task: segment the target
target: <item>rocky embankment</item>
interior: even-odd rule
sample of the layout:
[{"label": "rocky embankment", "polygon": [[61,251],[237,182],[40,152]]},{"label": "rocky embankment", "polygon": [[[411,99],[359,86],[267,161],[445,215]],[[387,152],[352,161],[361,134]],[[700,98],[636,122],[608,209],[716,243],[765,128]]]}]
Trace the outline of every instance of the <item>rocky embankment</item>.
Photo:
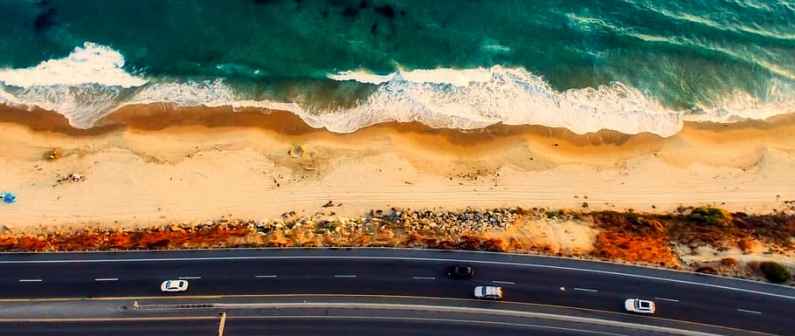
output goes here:
[{"label": "rocky embankment", "polygon": [[403,209],[373,210],[361,217],[344,217],[336,215],[330,206],[323,211],[308,215],[288,212],[273,220],[251,220],[224,218],[198,223],[177,223],[166,226],[132,230],[100,226],[73,228],[40,227],[35,230],[15,232],[7,229],[0,234],[0,251],[59,251],[224,248],[245,247],[398,247],[477,250],[544,254],[642,264],[751,278],[766,278],[773,282],[792,283],[792,271],[795,266],[795,214],[784,212],[762,215],[731,213],[715,208],[681,208],[675,213],[664,215],[627,212],[589,212],[561,210],[509,208],[450,211],[434,209]]}]

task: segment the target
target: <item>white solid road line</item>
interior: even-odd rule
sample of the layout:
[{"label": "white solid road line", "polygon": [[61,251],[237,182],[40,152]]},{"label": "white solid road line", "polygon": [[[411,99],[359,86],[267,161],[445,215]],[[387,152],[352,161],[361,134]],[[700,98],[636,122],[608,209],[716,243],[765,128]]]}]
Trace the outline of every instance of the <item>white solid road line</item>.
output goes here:
[{"label": "white solid road line", "polygon": [[745,309],[739,308],[738,307],[737,311],[746,313],[758,315],[762,315],[762,312],[758,311]]},{"label": "white solid road line", "polygon": [[255,278],[276,278],[279,276],[275,275],[255,275]]},{"label": "white solid road line", "polygon": [[656,300],[672,302],[681,302],[677,299],[674,299],[661,297],[655,297]]},{"label": "white solid road line", "polygon": [[582,288],[579,288],[575,287],[576,288],[572,288],[576,291],[590,292],[594,293],[599,291],[595,289]]},{"label": "white solid road line", "polygon": [[201,277],[199,276],[181,276],[177,278],[181,280],[192,280],[201,279]]},{"label": "white solid road line", "polygon": [[19,282],[43,282],[43,279],[19,279]]},{"label": "white solid road line", "polygon": [[334,275],[334,278],[355,278],[358,276],[356,275]]},{"label": "white solid road line", "polygon": [[278,259],[289,260],[314,259],[341,260],[396,260],[429,261],[460,263],[487,264],[508,266],[542,268],[602,274],[625,277],[660,281],[721,289],[795,300],[795,295],[786,295],[750,289],[693,281],[645,275],[585,268],[527,263],[448,258],[410,257],[383,257],[353,256],[240,256],[236,257],[197,257],[193,258],[183,257],[157,258],[131,258],[107,259],[48,260],[16,261],[0,260],[0,264],[24,264],[28,263],[43,264],[76,263],[94,263],[145,262],[188,261],[251,260],[274,260]]},{"label": "white solid road line", "polygon": [[99,282],[104,281],[118,281],[118,278],[95,278],[94,280]]},{"label": "white solid road line", "polygon": [[507,281],[500,281],[494,280],[496,281],[491,281],[496,284],[515,285],[516,284],[515,282]]},{"label": "white solid road line", "polygon": [[428,276],[413,276],[412,278],[416,280],[436,280],[436,277]]}]

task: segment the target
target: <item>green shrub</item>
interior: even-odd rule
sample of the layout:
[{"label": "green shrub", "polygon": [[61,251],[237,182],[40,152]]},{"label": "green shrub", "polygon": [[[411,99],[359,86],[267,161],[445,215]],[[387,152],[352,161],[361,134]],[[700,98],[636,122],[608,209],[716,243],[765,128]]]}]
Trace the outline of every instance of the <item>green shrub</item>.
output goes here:
[{"label": "green shrub", "polygon": [[690,221],[706,224],[713,225],[724,225],[728,224],[731,220],[731,215],[726,211],[722,209],[710,207],[699,207],[694,209],[685,217]]},{"label": "green shrub", "polygon": [[780,264],[775,262],[762,262],[759,266],[761,271],[768,281],[775,283],[783,283],[788,281],[792,276],[790,272],[787,268]]},{"label": "green shrub", "polygon": [[547,218],[555,218],[564,217],[562,216],[566,213],[562,210],[549,210],[545,212]]}]

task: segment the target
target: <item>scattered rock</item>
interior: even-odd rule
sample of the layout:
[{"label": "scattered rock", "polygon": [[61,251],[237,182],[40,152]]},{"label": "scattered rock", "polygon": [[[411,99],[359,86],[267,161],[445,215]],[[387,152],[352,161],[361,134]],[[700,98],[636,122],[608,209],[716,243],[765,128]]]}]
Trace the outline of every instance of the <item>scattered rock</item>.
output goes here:
[{"label": "scattered rock", "polygon": [[735,267],[738,265],[738,261],[736,259],[732,258],[724,258],[720,260],[720,264],[723,266],[728,267]]},{"label": "scattered rock", "polygon": [[73,173],[68,174],[68,175],[60,177],[56,180],[56,185],[57,185],[65,183],[75,183],[82,182],[86,180],[86,178],[84,175]]},{"label": "scattered rock", "polygon": [[44,153],[44,159],[48,161],[54,161],[59,159],[63,156],[60,150],[55,148],[48,151]]},{"label": "scattered rock", "polygon": [[710,274],[714,275],[718,274],[717,270],[713,267],[709,266],[701,266],[697,268],[696,267],[695,272],[699,273]]},{"label": "scattered rock", "polygon": [[296,144],[291,147],[288,151],[288,155],[295,159],[299,159],[303,157],[304,153],[304,150],[302,146]]}]

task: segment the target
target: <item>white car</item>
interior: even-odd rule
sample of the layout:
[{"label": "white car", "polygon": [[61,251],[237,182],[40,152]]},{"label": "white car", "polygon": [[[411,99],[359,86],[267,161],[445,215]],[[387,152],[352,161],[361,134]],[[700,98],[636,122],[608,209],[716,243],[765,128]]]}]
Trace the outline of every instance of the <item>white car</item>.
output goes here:
[{"label": "white car", "polygon": [[474,297],[479,299],[500,300],[503,298],[503,290],[501,287],[489,286],[477,286],[474,290]]},{"label": "white car", "polygon": [[187,291],[189,286],[188,281],[184,280],[166,280],[161,285],[161,292],[183,292]]},{"label": "white car", "polygon": [[654,314],[656,310],[656,306],[654,302],[649,300],[644,300],[637,298],[633,298],[625,300],[625,307],[626,311],[635,313],[646,314]]}]

